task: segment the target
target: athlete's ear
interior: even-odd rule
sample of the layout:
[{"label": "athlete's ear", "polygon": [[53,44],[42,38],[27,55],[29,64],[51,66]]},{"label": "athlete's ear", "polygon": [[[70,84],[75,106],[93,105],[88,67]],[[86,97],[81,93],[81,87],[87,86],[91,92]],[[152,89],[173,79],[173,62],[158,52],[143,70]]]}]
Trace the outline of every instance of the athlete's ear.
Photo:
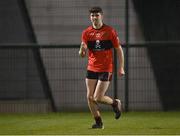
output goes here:
[{"label": "athlete's ear", "polygon": [[89,20],[91,20],[91,14],[89,14]]},{"label": "athlete's ear", "polygon": [[103,21],[103,13],[101,13],[101,17]]}]

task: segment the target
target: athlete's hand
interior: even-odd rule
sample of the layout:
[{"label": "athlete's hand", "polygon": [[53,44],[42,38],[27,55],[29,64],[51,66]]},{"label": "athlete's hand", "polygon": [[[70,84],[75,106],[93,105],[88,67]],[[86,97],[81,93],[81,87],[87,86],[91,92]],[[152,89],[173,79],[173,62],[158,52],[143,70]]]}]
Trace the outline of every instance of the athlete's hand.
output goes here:
[{"label": "athlete's hand", "polygon": [[85,57],[86,55],[86,51],[82,49],[79,50],[79,54],[81,57]]},{"label": "athlete's hand", "polygon": [[125,75],[124,67],[123,69],[122,67],[120,68],[119,69],[118,73],[121,78],[124,74]]},{"label": "athlete's hand", "polygon": [[86,47],[85,49],[86,45],[84,42],[81,42],[80,48],[79,51],[79,56],[84,57],[86,56]]}]

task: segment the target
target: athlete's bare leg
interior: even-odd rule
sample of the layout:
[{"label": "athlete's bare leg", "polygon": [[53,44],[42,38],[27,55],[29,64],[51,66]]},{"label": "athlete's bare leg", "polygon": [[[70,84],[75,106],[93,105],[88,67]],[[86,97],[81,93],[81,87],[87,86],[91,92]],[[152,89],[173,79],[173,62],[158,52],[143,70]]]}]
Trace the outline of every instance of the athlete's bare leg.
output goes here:
[{"label": "athlete's bare leg", "polygon": [[111,81],[102,81],[98,80],[94,94],[94,99],[97,103],[101,103],[110,105],[112,106],[115,113],[115,119],[119,119],[120,118],[122,109],[121,108],[121,101],[118,99],[114,99],[114,100],[108,96],[105,96],[105,94],[108,89],[110,82]]},{"label": "athlete's bare leg", "polygon": [[112,105],[113,103],[113,99],[108,96],[105,96],[105,94],[108,89],[110,82],[111,81],[102,81],[98,80],[94,94],[94,99],[96,102]]},{"label": "athlete's bare leg", "polygon": [[99,112],[97,103],[94,101],[94,93],[96,88],[97,82],[99,80],[93,79],[87,79],[86,77],[86,81],[87,93],[87,99],[89,108],[91,112],[94,117],[94,118],[99,117],[100,117],[100,112]]}]

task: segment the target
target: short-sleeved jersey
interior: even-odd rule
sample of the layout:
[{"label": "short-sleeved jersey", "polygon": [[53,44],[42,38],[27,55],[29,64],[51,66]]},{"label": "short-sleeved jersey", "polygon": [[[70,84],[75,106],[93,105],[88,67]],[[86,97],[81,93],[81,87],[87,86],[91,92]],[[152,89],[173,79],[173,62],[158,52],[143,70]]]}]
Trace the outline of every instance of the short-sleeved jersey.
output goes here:
[{"label": "short-sleeved jersey", "polygon": [[88,50],[88,63],[87,70],[88,70],[96,72],[112,72],[113,70],[113,55],[112,48],[116,48],[118,47],[120,43],[119,42],[118,36],[115,30],[111,27],[104,24],[103,25],[100,29],[95,29],[91,26],[90,26],[86,29],[83,31],[81,39],[87,46]]}]

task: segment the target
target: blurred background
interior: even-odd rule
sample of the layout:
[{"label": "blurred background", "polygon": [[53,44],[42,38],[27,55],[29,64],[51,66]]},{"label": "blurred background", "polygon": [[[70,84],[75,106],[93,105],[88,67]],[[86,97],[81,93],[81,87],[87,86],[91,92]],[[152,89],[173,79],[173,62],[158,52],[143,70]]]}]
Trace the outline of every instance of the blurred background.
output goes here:
[{"label": "blurred background", "polygon": [[[81,41],[81,32],[90,25],[89,14],[88,10],[93,6],[101,6],[104,12],[104,23],[110,25],[116,29],[122,44],[125,56],[125,64],[126,76],[120,79],[116,72],[118,65],[116,65],[113,80],[107,93],[114,98],[119,97],[122,101],[125,111],[169,111],[180,110],[180,41],[180,0],[151,0],[147,1],[141,0],[91,0],[87,1],[81,0],[1,0],[0,3],[0,112],[46,112],[75,111],[77,110],[84,111],[88,110],[86,99],[86,92],[85,81],[87,58],[83,59],[78,56],[78,52]],[[111,109],[102,105],[103,109],[109,110]],[[117,61],[115,57],[114,61]]]}]

